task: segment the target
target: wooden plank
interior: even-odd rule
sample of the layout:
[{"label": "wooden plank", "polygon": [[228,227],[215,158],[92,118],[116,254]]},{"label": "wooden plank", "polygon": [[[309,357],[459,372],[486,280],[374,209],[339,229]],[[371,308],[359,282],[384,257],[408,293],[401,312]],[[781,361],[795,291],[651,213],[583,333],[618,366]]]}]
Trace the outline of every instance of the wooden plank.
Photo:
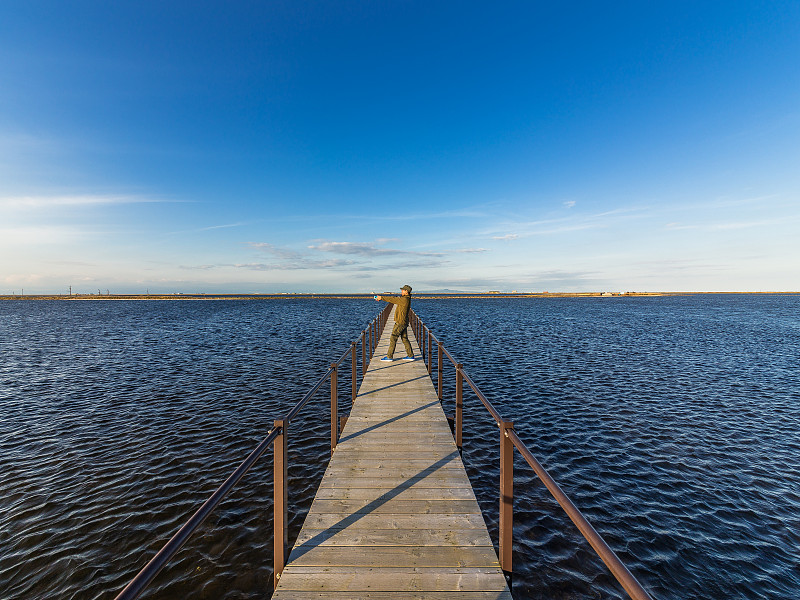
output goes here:
[{"label": "wooden plank", "polygon": [[392,499],[379,505],[367,499],[329,499],[315,498],[312,504],[310,512],[331,513],[361,514],[365,513],[384,514],[482,514],[479,507],[474,499],[460,500],[447,499],[443,500],[417,499]]},{"label": "wooden plank", "polygon": [[[340,467],[334,468],[324,477],[323,482],[340,483],[347,478],[371,479],[382,478],[388,479],[393,478],[409,479],[416,477],[420,477],[419,473],[425,467],[415,467],[409,468],[402,465],[398,464],[394,466],[386,466],[370,468],[362,467]],[[431,477],[442,482],[448,478],[459,479],[460,469],[456,466],[445,468],[439,468]]]},{"label": "wooden plank", "polygon": [[436,575],[438,571],[446,575],[462,575],[471,576],[493,573],[493,566],[469,567],[440,566],[432,567],[407,567],[383,566],[377,567],[332,566],[328,567],[318,566],[293,566],[293,571],[300,573],[326,573],[334,575],[346,575],[356,573],[374,573],[379,570],[389,574],[407,574],[411,575],[420,574],[429,576]]},{"label": "wooden plank", "polygon": [[384,453],[386,456],[365,453],[360,457],[353,452],[349,452],[346,457],[342,454],[335,453],[330,462],[330,469],[354,469],[406,468],[420,471],[435,466],[439,470],[455,469],[460,471],[464,470],[463,463],[459,456],[449,453],[442,459],[422,458],[404,459],[393,456],[389,453]]},{"label": "wooden plank", "polygon": [[[386,515],[370,513],[363,513],[355,521],[346,525],[348,529],[358,528],[369,529],[452,529],[476,529],[486,531],[486,525],[481,515],[475,514],[396,514]],[[346,513],[328,513],[312,512],[307,517],[304,524],[304,528],[317,529],[333,529],[340,528],[343,516],[354,516]]]},{"label": "wooden plank", "polygon": [[353,569],[331,572],[330,568],[313,568],[287,567],[285,575],[296,575],[292,577],[282,577],[279,583],[279,589],[307,592],[334,590],[352,592],[404,592],[437,591],[502,591],[506,586],[505,580],[499,568],[478,570],[462,569],[446,569],[439,567],[432,569],[394,569],[386,567]]},{"label": "wooden plank", "polygon": [[352,548],[332,546],[309,552],[294,551],[290,556],[290,564],[295,567],[312,566],[335,567],[378,567],[384,565],[392,565],[399,568],[475,567],[499,568],[497,556],[492,547],[480,546],[461,548],[434,546],[422,548],[418,547],[400,546],[382,547],[378,546],[370,548],[369,552],[353,552]]},{"label": "wooden plank", "polygon": [[388,490],[379,488],[331,488],[319,489],[316,497],[320,499],[363,500],[371,501],[375,504],[393,499],[404,500],[475,500],[474,492],[469,487],[451,489],[443,488],[409,487],[411,488],[399,490],[393,489]]},{"label": "wooden plank", "polygon": [[419,592],[370,592],[336,591],[315,592],[287,590],[282,592],[280,597],[285,600],[397,600],[401,598],[405,600],[513,600],[509,591],[498,592],[494,591],[459,591],[433,592],[429,591]]},{"label": "wooden plank", "polygon": [[343,528],[314,529],[303,527],[296,542],[295,549],[301,549],[310,542],[316,548],[330,546],[362,547],[367,551],[374,546],[450,546],[465,547],[480,546],[493,547],[487,531],[478,529],[451,529],[447,528],[431,529],[400,528],[388,529],[368,529],[347,527]]},{"label": "wooden plank", "polygon": [[453,436],[448,424],[442,423],[431,423],[427,421],[413,421],[404,419],[390,423],[375,421],[354,424],[348,431],[348,435],[340,437],[340,442],[347,441],[371,433],[379,433],[383,437],[410,440],[415,436],[419,438],[432,434],[439,436]]},{"label": "wooden plank", "polygon": [[409,451],[428,444],[443,445],[449,448],[452,443],[452,435],[449,430],[446,432],[402,432],[394,434],[386,432],[371,432],[364,434],[356,434],[348,435],[345,439],[340,440],[339,445],[352,445],[367,446],[373,444],[391,444],[394,446],[405,446]]},{"label": "wooden plank", "polygon": [[[355,458],[370,458],[375,460],[384,459],[396,459],[399,453],[391,449],[377,445],[373,445],[368,447],[356,447],[336,446],[335,456],[349,455]],[[416,459],[433,459],[433,462],[440,464],[447,462],[453,457],[453,452],[443,447],[435,447],[417,449],[413,452]]]},{"label": "wooden plank", "polygon": [[451,489],[456,488],[472,488],[469,481],[465,481],[462,477],[458,477],[458,471],[445,473],[433,473],[429,475],[415,475],[407,477],[386,475],[379,477],[348,477],[344,478],[324,477],[320,484],[319,490],[332,488],[347,489],[359,489],[380,488],[385,491],[398,490],[413,488],[434,488],[447,487]]}]

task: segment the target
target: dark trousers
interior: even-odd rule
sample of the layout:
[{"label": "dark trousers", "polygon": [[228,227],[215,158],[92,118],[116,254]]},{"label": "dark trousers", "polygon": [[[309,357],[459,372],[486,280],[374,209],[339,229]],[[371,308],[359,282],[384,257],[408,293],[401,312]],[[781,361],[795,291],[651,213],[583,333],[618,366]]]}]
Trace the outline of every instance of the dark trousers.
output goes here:
[{"label": "dark trousers", "polygon": [[408,324],[403,325],[396,323],[393,328],[388,349],[387,356],[392,359],[394,353],[398,337],[401,338],[408,356],[412,357],[414,356],[412,347],[409,341],[407,331]]}]

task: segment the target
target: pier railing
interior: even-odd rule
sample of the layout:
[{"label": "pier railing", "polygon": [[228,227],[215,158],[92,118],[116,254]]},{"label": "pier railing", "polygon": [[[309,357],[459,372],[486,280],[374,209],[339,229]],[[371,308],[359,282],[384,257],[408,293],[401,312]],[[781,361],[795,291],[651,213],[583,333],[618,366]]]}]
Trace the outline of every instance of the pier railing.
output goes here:
[{"label": "pier railing", "polygon": [[463,403],[463,385],[465,381],[496,422],[500,430],[499,533],[499,545],[498,552],[501,568],[508,574],[512,573],[513,509],[513,449],[517,449],[592,547],[630,597],[636,600],[653,600],[648,593],[534,456],[515,431],[513,421],[505,420],[464,370],[463,365],[456,360],[412,309],[410,316],[410,323],[420,347],[429,374],[433,379],[435,367],[437,396],[441,402],[443,398],[443,359],[446,355],[456,371],[455,412],[453,420],[453,432],[457,447],[462,449]]},{"label": "pier railing", "polygon": [[115,600],[131,600],[138,598],[156,576],[250,469],[272,445],[274,453],[273,464],[274,519],[274,581],[276,585],[285,566],[289,551],[288,538],[288,435],[290,423],[329,380],[331,392],[331,453],[336,446],[341,428],[347,418],[338,416],[338,379],[341,368],[349,357],[352,385],[352,400],[355,400],[357,392],[358,346],[361,345],[362,377],[374,352],[393,306],[389,303],[366,327],[337,361],[331,363],[328,369],[305,396],[282,418],[274,421],[274,425],[268,434],[226,480],[173,536],[117,596]]}]

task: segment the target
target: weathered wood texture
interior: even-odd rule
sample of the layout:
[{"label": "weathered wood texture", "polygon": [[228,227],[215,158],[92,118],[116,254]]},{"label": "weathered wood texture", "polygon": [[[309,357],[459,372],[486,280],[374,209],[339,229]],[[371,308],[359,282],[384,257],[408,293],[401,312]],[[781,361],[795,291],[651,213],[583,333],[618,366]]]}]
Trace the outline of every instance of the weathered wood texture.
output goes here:
[{"label": "weathered wood texture", "polygon": [[[393,322],[390,317],[316,496],[272,598],[278,600],[303,598],[326,599],[398,599],[511,600],[510,594],[476,500],[437,396],[410,328],[409,333],[418,361],[383,362]],[[395,358],[405,355],[400,343]]]}]

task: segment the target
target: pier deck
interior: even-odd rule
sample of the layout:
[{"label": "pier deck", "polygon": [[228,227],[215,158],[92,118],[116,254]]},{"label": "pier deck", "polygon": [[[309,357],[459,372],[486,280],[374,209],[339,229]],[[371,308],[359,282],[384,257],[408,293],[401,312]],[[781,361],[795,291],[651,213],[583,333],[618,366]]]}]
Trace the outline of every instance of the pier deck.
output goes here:
[{"label": "pier deck", "polygon": [[[380,357],[385,356],[393,321],[391,316],[368,369],[345,427],[289,559],[273,595],[273,600],[306,599],[416,599],[508,600],[512,599],[465,469],[410,327],[408,332],[418,360],[381,362]],[[394,358],[406,355],[401,342]]]}]

